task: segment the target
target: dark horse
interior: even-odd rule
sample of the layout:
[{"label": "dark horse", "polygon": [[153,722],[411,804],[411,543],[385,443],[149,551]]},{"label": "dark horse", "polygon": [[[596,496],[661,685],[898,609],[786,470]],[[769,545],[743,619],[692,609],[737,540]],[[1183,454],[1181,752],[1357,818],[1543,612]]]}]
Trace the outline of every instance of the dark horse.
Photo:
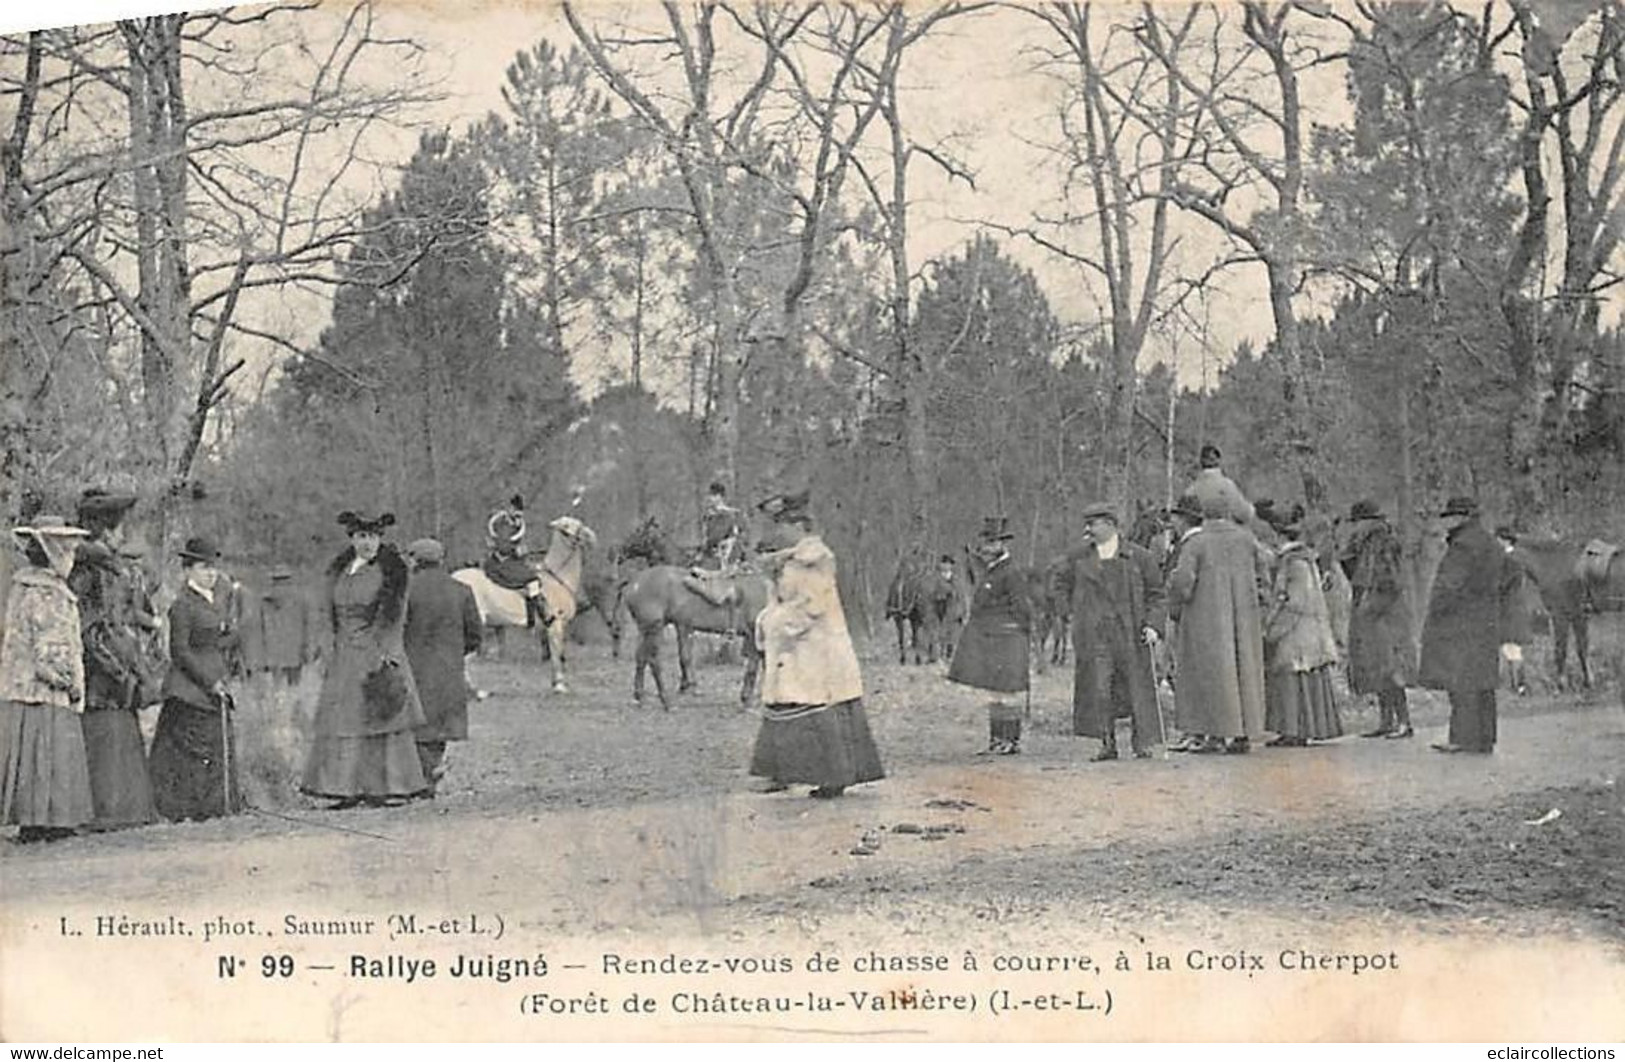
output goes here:
[{"label": "dark horse", "polygon": [[1569,636],[1573,632],[1575,653],[1583,685],[1590,689],[1593,679],[1589,661],[1589,617],[1592,612],[1625,610],[1625,551],[1614,552],[1611,557],[1587,554],[1596,545],[1574,541],[1522,539],[1517,544],[1513,556],[1522,560],[1538,586],[1542,602],[1551,617],[1554,639],[1556,681],[1564,684]]},{"label": "dark horse", "polygon": [[[637,527],[613,556],[619,573],[612,613],[618,618],[612,627],[617,647],[620,639],[618,617],[623,606],[639,631],[634,669],[633,701],[642,703],[646,671],[652,672],[663,709],[671,709],[659,658],[660,643],[667,625],[675,630],[680,671],[679,694],[693,689],[690,642],[693,631],[741,636],[745,669],[740,696],[742,704],[750,704],[758,687],[762,653],[756,641],[755,621],[770,597],[772,582],[767,576],[747,569],[727,575],[714,574],[700,578],[717,581],[708,585],[698,581],[696,569],[674,566],[667,561],[672,554],[657,520],[652,516]],[[731,591],[732,603],[720,605],[700,591],[701,585],[713,592],[726,586]],[[695,549],[693,559],[698,562],[700,550]]]},{"label": "dark horse", "polygon": [[899,663],[908,664],[908,650],[912,647],[914,664],[946,660],[952,653],[952,643],[956,627],[964,619],[965,603],[954,573],[952,558],[943,558],[933,565],[923,549],[915,549],[902,558],[887,593],[886,614],[896,625]]},{"label": "dark horse", "polygon": [[766,575],[748,571],[718,578],[730,581],[736,598],[731,604],[718,605],[693,589],[690,570],[668,565],[656,565],[636,574],[626,586],[619,599],[640,631],[635,660],[633,698],[636,703],[642,703],[645,670],[652,671],[662,708],[671,708],[659,660],[659,648],[665,626],[675,628],[680,671],[679,693],[692,690],[690,636],[694,630],[741,636],[745,669],[740,696],[741,704],[750,704],[758,687],[762,654],[756,638],[755,622],[768,601],[773,581]]}]

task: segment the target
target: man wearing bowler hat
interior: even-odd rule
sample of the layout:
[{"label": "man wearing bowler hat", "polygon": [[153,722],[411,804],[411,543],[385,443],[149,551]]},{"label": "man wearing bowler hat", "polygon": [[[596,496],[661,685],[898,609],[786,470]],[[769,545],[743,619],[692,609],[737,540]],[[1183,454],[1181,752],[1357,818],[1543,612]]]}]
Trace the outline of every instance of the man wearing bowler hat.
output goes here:
[{"label": "man wearing bowler hat", "polygon": [[1433,583],[1422,640],[1420,685],[1447,691],[1451,707],[1448,740],[1432,747],[1443,753],[1492,753],[1497,739],[1496,691],[1508,612],[1507,556],[1481,522],[1477,502],[1467,496],[1451,497],[1440,515],[1448,543]]},{"label": "man wearing bowler hat", "polygon": [[1100,739],[1101,747],[1093,758],[1095,762],[1117,760],[1116,721],[1125,715],[1131,719],[1133,754],[1138,758],[1149,756],[1149,747],[1165,740],[1157,703],[1151,652],[1166,621],[1163,582],[1157,561],[1148,550],[1119,536],[1117,512],[1108,505],[1089,505],[1082,514],[1086,534],[1083,544],[1068,554],[1059,579],[1059,589],[1071,602],[1075,664],[1073,734]]}]

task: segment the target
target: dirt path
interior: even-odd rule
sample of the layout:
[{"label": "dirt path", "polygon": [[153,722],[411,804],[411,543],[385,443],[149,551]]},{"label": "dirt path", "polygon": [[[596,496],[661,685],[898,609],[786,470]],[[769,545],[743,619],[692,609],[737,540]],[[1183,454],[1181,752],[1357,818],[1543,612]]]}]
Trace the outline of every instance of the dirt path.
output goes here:
[{"label": "dirt path", "polygon": [[[508,942],[579,940],[653,948],[656,940],[858,949],[877,940],[1037,949],[1085,935],[1202,941],[1241,948],[1260,939],[1389,939],[1421,933],[1450,948],[1464,940],[1553,939],[1615,957],[1625,929],[1618,903],[1625,876],[1625,800],[1617,782],[1625,750],[1625,716],[1613,705],[1543,701],[1509,705],[1497,755],[1442,757],[1428,749],[1444,722],[1436,698],[1417,696],[1418,737],[1406,742],[1345,739],[1327,747],[1088,765],[1089,744],[1069,737],[1062,675],[1041,679],[1034,725],[1022,757],[987,759],[970,754],[986,739],[981,704],[931,673],[870,664],[870,711],[891,777],[833,802],[755,793],[743,770],[756,721],[729,706],[733,672],[705,671],[703,695],[669,714],[631,710],[611,694],[625,679],[619,664],[588,659],[569,701],[545,699],[535,667],[482,664],[477,676],[495,695],[476,707],[472,741],[460,748],[442,799],[397,809],[294,812],[300,823],[261,815],[77,839],[48,847],[7,847],[0,860],[6,902],[0,940],[44,947],[58,919],[110,915],[256,918],[259,928],[296,920],[378,919],[403,911],[502,918]],[[1557,806],[1557,819],[1529,826]]]}]

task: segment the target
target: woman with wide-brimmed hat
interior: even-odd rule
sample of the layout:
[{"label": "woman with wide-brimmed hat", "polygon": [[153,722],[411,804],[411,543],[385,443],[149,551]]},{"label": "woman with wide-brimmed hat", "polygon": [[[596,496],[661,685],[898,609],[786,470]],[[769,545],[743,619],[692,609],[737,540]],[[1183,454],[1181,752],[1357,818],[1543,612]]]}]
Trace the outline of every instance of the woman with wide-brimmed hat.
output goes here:
[{"label": "woman with wide-brimmed hat", "polygon": [[150,823],[158,818],[152,794],[146,750],[137,715],[164,676],[164,662],[156,644],[159,623],[136,562],[125,555],[125,518],[138,499],[133,493],[91,488],[80,497],[76,519],[90,534],[80,548],[68,583],[78,598],[85,651],[86,691],[83,724],[97,829],[110,829]]},{"label": "woman with wide-brimmed hat", "polygon": [[773,496],[758,507],[774,521],[758,561],[774,574],[773,595],[757,619],[757,638],[765,657],[761,690],[765,714],[753,751],[750,774],[768,779],[770,791],[808,783],[815,798],[838,798],[850,785],[879,780],[884,772],[862,702],[862,680],[839,595],[834,554],[814,530],[808,510],[808,492]]},{"label": "woman with wide-brimmed hat", "polygon": [[219,569],[221,552],[210,538],[200,535],[189,538],[179,554],[184,582],[168,613],[170,664],[163,688],[164,698],[148,762],[157,812],[173,821],[204,819],[240,811],[242,803],[235,765],[228,685],[228,653],[235,649],[239,635],[233,623],[228,589]]},{"label": "woman with wide-brimmed hat", "polygon": [[382,536],[396,521],[391,512],[375,516],[348,510],[337,517],[351,543],[329,566],[325,613],[331,625],[332,651],[316,709],[313,741],[301,788],[309,795],[332,799],[336,808],[365,803],[394,803],[427,791],[414,733],[426,720],[406,654],[403,637],[409,579],[407,563]]},{"label": "woman with wide-brimmed hat", "polygon": [[968,619],[955,648],[947,680],[997,695],[989,705],[989,754],[1006,755],[1020,753],[1023,708],[1009,696],[1029,690],[1029,642],[1033,615],[1027,585],[1008,552],[1012,537],[1006,516],[986,517],[976,545],[970,551],[975,585]]},{"label": "woman with wide-brimmed hat", "polygon": [[29,564],[14,573],[7,601],[4,644],[0,648],[0,822],[21,826],[19,841],[49,840],[67,836],[94,818],[81,718],[84,699],[83,649],[77,603],[67,581],[78,545],[88,533],[57,515],[38,515],[28,524],[14,528],[14,538]]}]

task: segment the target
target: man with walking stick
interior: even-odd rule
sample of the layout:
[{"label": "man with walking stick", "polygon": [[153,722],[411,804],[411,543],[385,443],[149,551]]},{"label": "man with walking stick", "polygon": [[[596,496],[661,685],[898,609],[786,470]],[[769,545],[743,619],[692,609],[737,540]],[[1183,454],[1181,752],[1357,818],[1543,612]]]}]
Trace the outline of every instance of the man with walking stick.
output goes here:
[{"label": "man with walking stick", "polygon": [[1117,512],[1104,504],[1088,506],[1081,515],[1085,526],[1084,542],[1069,554],[1059,576],[1059,590],[1071,599],[1075,675],[1073,709],[1073,734],[1099,739],[1101,747],[1092,758],[1097,763],[1119,759],[1116,722],[1126,715],[1131,721],[1131,748],[1136,758],[1148,758],[1151,746],[1165,742],[1152,655],[1167,617],[1160,567],[1150,551],[1119,536]]}]

